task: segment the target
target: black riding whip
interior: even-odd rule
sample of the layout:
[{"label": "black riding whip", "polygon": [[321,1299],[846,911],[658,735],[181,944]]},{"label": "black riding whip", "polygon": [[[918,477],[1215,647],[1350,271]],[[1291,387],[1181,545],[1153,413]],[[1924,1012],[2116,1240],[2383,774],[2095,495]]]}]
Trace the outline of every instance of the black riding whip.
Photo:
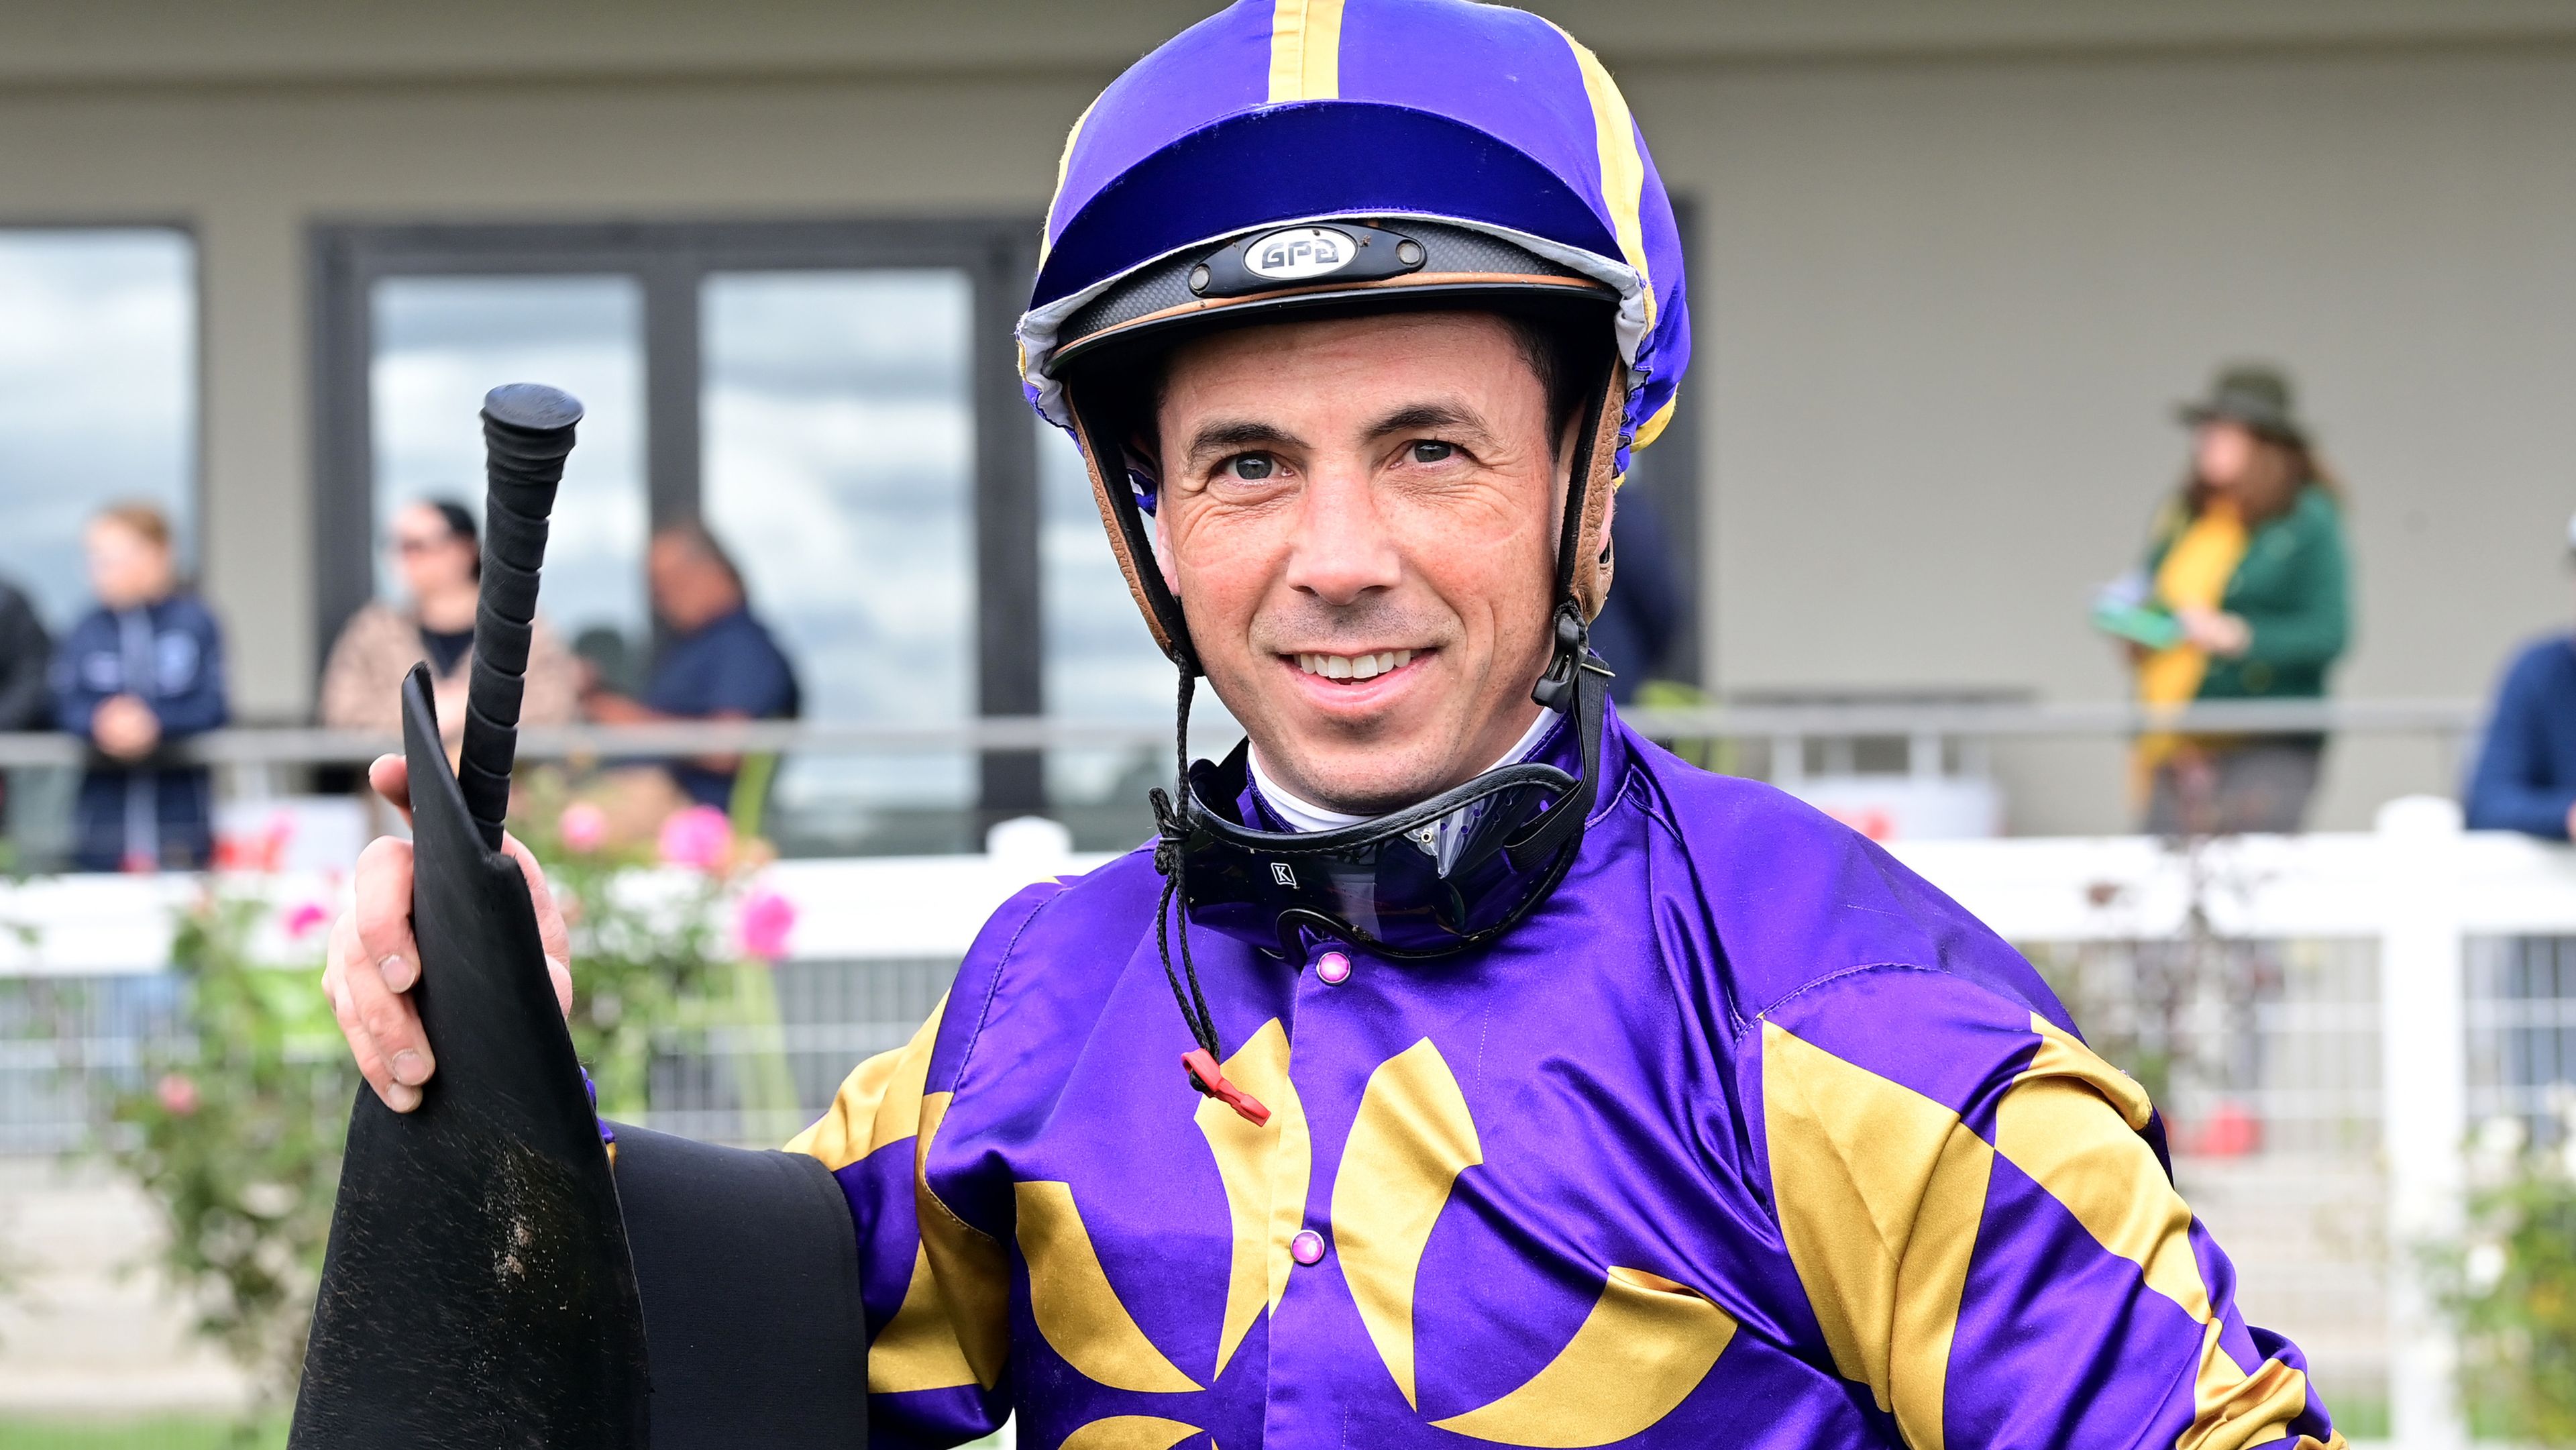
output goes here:
[{"label": "black riding whip", "polygon": [[474,655],[459,769],[449,771],[426,671],[417,667],[401,688],[415,839],[413,922],[422,971],[412,993],[439,1066],[412,1114],[393,1114],[368,1087],[359,1090],[291,1434],[291,1450],[487,1450],[491,1447],[849,1450],[866,1445],[866,1338],[853,1219],[835,1177],[813,1157],[703,1144],[623,1127],[613,1168],[549,980],[525,878],[500,846],[549,514],[582,409],[568,394],[524,383],[493,390],[483,411],[489,485]]},{"label": "black riding whip", "polygon": [[552,993],[527,884],[517,864],[499,850],[547,521],[582,409],[568,394],[526,383],[492,390],[482,413],[489,474],[482,579],[460,768],[449,771],[426,670],[417,666],[401,688],[415,843],[413,919],[422,970],[412,995],[440,1066],[415,1112],[397,1116],[364,1087],[358,1094],[290,1443],[297,1450],[440,1450],[474,1445],[640,1450],[647,1442],[647,1359],[640,1302],[607,1158],[571,1040]]}]

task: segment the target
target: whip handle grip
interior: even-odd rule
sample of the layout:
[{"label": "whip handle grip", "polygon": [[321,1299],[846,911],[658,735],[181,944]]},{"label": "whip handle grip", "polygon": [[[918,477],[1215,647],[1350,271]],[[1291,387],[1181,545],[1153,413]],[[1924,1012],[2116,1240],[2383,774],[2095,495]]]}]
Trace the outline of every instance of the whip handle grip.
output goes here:
[{"label": "whip handle grip", "polygon": [[481,412],[486,447],[487,492],[473,656],[458,776],[465,803],[487,850],[500,850],[533,622],[552,508],[583,408],[571,395],[539,384],[521,383],[492,389]]}]

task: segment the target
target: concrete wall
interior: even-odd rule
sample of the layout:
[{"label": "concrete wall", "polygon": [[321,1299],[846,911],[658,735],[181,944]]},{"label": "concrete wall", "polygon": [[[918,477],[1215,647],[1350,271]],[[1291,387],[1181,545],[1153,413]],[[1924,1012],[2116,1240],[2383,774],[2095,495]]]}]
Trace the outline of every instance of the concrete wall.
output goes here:
[{"label": "concrete wall", "polygon": [[[2463,695],[2481,689],[2508,642],[2568,613],[2558,529],[2576,500],[2576,252],[2576,7],[2536,0],[2301,0],[2071,7],[2032,1],[1596,4],[1558,8],[1620,71],[1671,184],[1700,201],[1697,404],[1704,412],[1710,678],[1726,688],[1852,684],[2023,685],[2057,698],[2108,698],[2122,682],[2080,620],[2091,586],[2124,567],[2181,451],[2168,407],[2227,355],[2278,355],[2297,368],[2328,450],[2353,479],[2363,634],[2342,686],[2356,695]],[[286,0],[250,8],[106,0],[0,11],[0,221],[185,220],[197,230],[204,273],[206,579],[245,647],[236,689],[250,712],[300,710],[311,679],[306,224],[316,219],[543,219],[1029,211],[1043,203],[1065,126],[1117,66],[1200,8],[1183,4],[557,6],[537,15],[489,0],[395,11]],[[2100,744],[2007,751],[2019,827],[2100,830],[2120,816],[2115,747]],[[2353,825],[2389,790],[2438,784],[2449,767],[2427,746],[2362,745],[2340,753],[2325,821]]]},{"label": "concrete wall", "polygon": [[[2149,513],[2180,471],[2184,441],[2170,408],[2226,356],[2280,357],[2296,370],[2325,450],[2350,481],[2360,634],[2339,686],[2356,697],[2476,695],[2513,641],[2570,616],[2564,527],[2576,498],[2576,83],[2576,48],[1911,61],[1627,73],[1668,180],[1701,196],[1698,398],[1707,409],[1713,677],[1727,686],[1942,684],[2028,685],[2053,698],[2109,698],[2124,684],[2110,652],[2081,622],[2091,588],[2131,563]],[[2118,812],[2120,776],[2108,745],[2006,752],[2022,829],[2094,828]],[[2323,819],[2357,827],[2391,790],[2444,786],[2448,769],[2420,744],[2359,743],[2339,753]]]}]

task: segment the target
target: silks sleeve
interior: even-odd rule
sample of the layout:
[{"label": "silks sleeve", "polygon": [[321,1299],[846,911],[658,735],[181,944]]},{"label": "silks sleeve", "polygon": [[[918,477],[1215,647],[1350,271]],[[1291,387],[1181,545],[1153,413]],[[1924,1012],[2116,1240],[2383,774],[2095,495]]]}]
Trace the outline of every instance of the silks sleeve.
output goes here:
[{"label": "silks sleeve", "polygon": [[[901,1048],[865,1060],[848,1076],[826,1114],[787,1145],[788,1151],[811,1154],[832,1171],[848,1201],[858,1242],[861,1290],[869,1339],[868,1378],[873,1444],[949,1446],[979,1438],[998,1427],[1010,1409],[1000,1386],[1001,1346],[1007,1342],[1006,1301],[989,1293],[981,1265],[962,1265],[939,1230],[958,1223],[929,1189],[922,1169],[948,1094],[926,1094],[927,1077],[949,1003],[945,997],[919,1031]],[[925,1214],[932,1216],[934,1232],[926,1238],[920,1227]]]},{"label": "silks sleeve", "polygon": [[2220,1450],[2279,1441],[2298,1450],[2340,1444],[2295,1344],[2245,1323],[2234,1302],[2233,1268],[2175,1191],[2162,1149],[2163,1130],[2144,1092],[2065,1027],[2019,1002],[1946,972],[1890,966],[1858,969],[1793,994],[1753,1022],[1742,1069],[1759,1118],[1773,1211],[1833,1368],[1862,1386],[1914,1450],[2105,1445]]}]

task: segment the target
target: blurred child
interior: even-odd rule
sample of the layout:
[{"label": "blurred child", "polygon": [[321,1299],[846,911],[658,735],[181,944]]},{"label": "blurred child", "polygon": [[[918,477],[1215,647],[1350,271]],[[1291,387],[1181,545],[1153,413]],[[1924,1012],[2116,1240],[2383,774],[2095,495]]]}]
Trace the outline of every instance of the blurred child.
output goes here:
[{"label": "blurred child", "polygon": [[106,509],[89,524],[84,541],[97,607],[72,627],[55,661],[54,684],[59,725],[90,740],[95,753],[78,795],[74,860],[84,870],[194,869],[204,866],[212,849],[211,781],[206,767],[170,764],[166,743],[224,725],[228,712],[220,628],[204,605],[179,587],[167,518],[152,504],[128,503]]}]

